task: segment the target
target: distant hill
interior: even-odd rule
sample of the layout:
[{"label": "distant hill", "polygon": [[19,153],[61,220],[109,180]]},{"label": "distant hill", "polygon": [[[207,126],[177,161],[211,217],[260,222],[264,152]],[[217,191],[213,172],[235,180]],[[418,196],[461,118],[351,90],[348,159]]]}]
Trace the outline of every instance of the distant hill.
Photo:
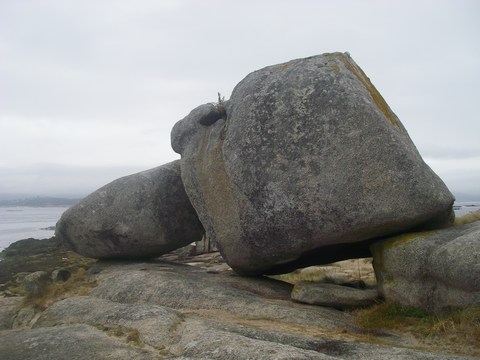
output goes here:
[{"label": "distant hill", "polygon": [[0,207],[12,207],[21,206],[40,207],[44,207],[71,206],[79,202],[81,199],[64,198],[54,197],[32,197],[30,198],[16,199],[0,200]]}]

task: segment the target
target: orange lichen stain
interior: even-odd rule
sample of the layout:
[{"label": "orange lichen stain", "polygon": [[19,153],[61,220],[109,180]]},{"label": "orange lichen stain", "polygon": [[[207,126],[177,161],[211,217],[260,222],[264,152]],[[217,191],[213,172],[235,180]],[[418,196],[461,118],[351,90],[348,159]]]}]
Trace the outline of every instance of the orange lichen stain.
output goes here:
[{"label": "orange lichen stain", "polygon": [[285,71],[289,68],[290,64],[288,63],[286,63],[281,66],[281,71]]},{"label": "orange lichen stain", "polygon": [[336,57],[341,61],[350,72],[356,76],[358,80],[362,83],[370,94],[375,103],[378,107],[397,130],[401,133],[405,132],[403,128],[399,123],[398,119],[379,92],[370,81],[370,80],[362,70],[352,61],[345,55],[340,53],[335,53]]},{"label": "orange lichen stain", "polygon": [[329,67],[335,72],[337,73],[341,70],[340,69],[338,65],[335,61],[334,54],[330,53],[328,54],[326,54],[326,55],[328,62]]}]

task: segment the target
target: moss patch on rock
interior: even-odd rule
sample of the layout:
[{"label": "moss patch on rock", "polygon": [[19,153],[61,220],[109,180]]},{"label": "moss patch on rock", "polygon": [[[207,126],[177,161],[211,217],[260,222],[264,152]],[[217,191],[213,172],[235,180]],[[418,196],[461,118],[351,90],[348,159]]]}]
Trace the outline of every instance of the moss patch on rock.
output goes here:
[{"label": "moss patch on rock", "polygon": [[1,286],[0,291],[7,295],[14,295],[20,292],[19,284],[27,274],[39,271],[44,271],[50,273],[57,269],[66,269],[72,273],[76,272],[80,269],[87,269],[96,261],[91,259],[83,257],[69,250],[56,238],[52,237],[51,239],[39,240],[31,238],[18,241],[12,244],[0,253],[0,282]]}]

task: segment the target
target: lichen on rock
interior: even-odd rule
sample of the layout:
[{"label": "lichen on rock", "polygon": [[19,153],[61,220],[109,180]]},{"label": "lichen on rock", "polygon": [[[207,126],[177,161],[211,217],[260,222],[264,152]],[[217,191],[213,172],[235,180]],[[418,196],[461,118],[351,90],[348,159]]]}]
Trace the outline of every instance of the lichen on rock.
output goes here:
[{"label": "lichen on rock", "polygon": [[442,181],[424,162],[400,121],[358,65],[346,54],[334,53],[310,57],[264,68],[250,74],[236,86],[226,106],[226,117],[207,127],[198,124],[206,105],[201,105],[176,124],[172,131],[172,148],[182,155],[182,177],[186,191],[209,237],[216,241],[223,256],[234,270],[245,275],[283,272],[301,267],[369,255],[369,241],[380,237],[403,232],[429,224],[433,228],[445,225],[452,213],[453,196]]},{"label": "lichen on rock", "polygon": [[403,235],[381,240],[372,245],[373,262],[380,292],[389,301],[419,308],[431,312],[439,312],[454,308],[458,308],[480,304],[480,220],[471,224],[451,227],[434,231],[414,233]]}]

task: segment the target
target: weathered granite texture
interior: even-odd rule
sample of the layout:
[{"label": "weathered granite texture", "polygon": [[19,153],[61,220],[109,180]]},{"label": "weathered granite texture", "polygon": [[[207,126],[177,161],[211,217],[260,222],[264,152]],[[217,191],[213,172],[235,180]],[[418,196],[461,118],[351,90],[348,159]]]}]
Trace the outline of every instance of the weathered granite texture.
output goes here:
[{"label": "weathered granite texture", "polygon": [[[20,317],[19,302],[1,301],[10,309],[0,312],[0,318],[11,319],[0,333],[0,358],[4,360],[37,359],[41,360],[86,359],[252,359],[352,359],[393,360],[414,359],[467,359],[460,357],[402,348],[405,340],[391,333],[370,332],[367,339],[363,330],[357,327],[349,314],[330,308],[294,303],[290,300],[291,286],[266,278],[248,278],[238,276],[231,271],[217,271],[155,260],[147,262],[99,262],[90,271],[98,285],[88,296],[77,296],[57,301],[38,313],[27,323],[18,323],[16,328],[12,329],[12,316]],[[381,345],[364,342],[373,336]]]},{"label": "weathered granite texture", "polygon": [[204,232],[203,228],[185,193],[180,174],[180,164],[178,160],[162,166],[118,179],[102,187],[65,212],[57,225],[56,235],[65,245],[81,255],[94,258],[153,258],[201,239]]},{"label": "weathered granite texture", "polygon": [[369,255],[368,240],[421,227],[439,227],[450,220],[454,198],[440,178],[425,164],[402,124],[364,73],[348,54],[332,53],[293,61],[264,68],[250,74],[236,86],[229,101],[218,105],[226,109],[226,116],[210,104],[199,106],[172,128],[172,149],[181,154],[182,177],[186,191],[209,237],[217,242],[222,254],[235,271],[247,275],[284,272],[304,266]]},{"label": "weathered granite texture", "polygon": [[454,308],[480,304],[480,220],[467,225],[456,226],[440,230],[407,234],[380,241],[372,245],[373,263],[380,293],[388,300],[434,312],[450,308]]}]

